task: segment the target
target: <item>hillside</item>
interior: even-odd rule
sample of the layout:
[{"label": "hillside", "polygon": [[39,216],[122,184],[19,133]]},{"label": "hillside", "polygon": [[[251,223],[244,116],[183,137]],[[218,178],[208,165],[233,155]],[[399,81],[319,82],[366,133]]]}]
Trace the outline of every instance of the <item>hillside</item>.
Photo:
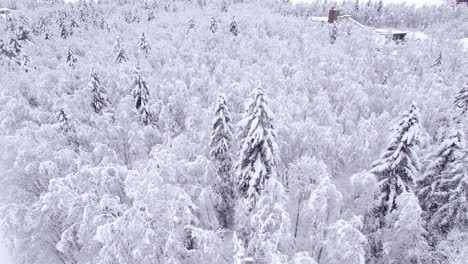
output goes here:
[{"label": "hillside", "polygon": [[339,7],[362,23],[377,28],[396,28],[425,34],[423,39],[409,36],[404,43],[396,43],[342,21],[334,26],[310,20],[311,16],[325,16],[334,3],[321,2],[297,6],[284,1],[122,1],[40,4],[33,1],[17,2],[17,10],[0,27],[0,172],[2,233],[18,264],[217,263],[441,263],[462,264],[468,251],[468,171],[464,138],[468,97],[468,53],[459,41],[468,36],[468,8],[461,5],[426,6],[419,9],[395,4],[382,7],[362,3],[357,11],[354,0]]}]

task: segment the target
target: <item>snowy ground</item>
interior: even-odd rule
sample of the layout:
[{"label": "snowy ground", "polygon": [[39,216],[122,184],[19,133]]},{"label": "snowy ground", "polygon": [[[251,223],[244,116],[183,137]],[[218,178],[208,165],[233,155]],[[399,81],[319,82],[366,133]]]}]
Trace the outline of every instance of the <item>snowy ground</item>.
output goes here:
[{"label": "snowy ground", "polygon": [[[439,5],[443,3],[443,1],[441,0],[388,0],[384,1],[384,4],[391,3],[406,3],[409,5],[421,6],[424,5]],[[316,0],[293,0],[293,2],[298,3],[302,3],[307,2],[318,1]],[[376,0],[371,0],[374,1],[378,1]]]}]

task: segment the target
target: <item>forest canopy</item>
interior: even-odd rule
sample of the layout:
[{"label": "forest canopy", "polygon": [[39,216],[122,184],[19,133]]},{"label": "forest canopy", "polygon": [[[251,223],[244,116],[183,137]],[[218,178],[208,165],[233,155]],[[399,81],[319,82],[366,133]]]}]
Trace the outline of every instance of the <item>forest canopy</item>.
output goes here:
[{"label": "forest canopy", "polygon": [[[294,5],[287,0],[127,0],[65,3],[59,0],[0,0],[0,7],[12,8],[11,14],[0,19],[0,231],[17,263],[24,264],[277,263],[310,264],[359,263],[464,263],[468,257],[468,150],[466,145],[468,98],[468,54],[460,41],[468,36],[468,6],[448,2],[438,6],[415,6],[359,1],[322,1]],[[408,33],[403,43],[377,34],[372,28],[394,28]],[[344,19],[332,24],[315,19],[326,17],[333,6],[365,27]]]}]

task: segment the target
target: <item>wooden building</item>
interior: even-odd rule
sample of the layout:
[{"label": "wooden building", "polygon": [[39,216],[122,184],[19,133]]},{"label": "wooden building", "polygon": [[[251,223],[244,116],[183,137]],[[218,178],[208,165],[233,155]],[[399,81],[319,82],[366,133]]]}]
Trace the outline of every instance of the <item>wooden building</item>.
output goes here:
[{"label": "wooden building", "polygon": [[7,8],[0,8],[0,19],[6,19],[7,17],[8,16],[12,14],[10,13],[14,10]]}]

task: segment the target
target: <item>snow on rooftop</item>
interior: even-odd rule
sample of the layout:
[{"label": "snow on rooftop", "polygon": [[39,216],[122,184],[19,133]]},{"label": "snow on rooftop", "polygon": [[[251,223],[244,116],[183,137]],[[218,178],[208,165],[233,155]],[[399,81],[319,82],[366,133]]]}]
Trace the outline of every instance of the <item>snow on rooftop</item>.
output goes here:
[{"label": "snow on rooftop", "polygon": [[463,38],[462,40],[461,38],[461,43],[463,47],[464,51],[468,51],[468,38]]},{"label": "snow on rooftop", "polygon": [[328,17],[311,17],[311,20],[314,21],[322,21],[326,22],[328,21]]},{"label": "snow on rooftop", "polygon": [[409,32],[405,31],[399,30],[398,29],[388,28],[382,28],[378,29],[375,29],[375,32],[378,34],[406,34]]}]

